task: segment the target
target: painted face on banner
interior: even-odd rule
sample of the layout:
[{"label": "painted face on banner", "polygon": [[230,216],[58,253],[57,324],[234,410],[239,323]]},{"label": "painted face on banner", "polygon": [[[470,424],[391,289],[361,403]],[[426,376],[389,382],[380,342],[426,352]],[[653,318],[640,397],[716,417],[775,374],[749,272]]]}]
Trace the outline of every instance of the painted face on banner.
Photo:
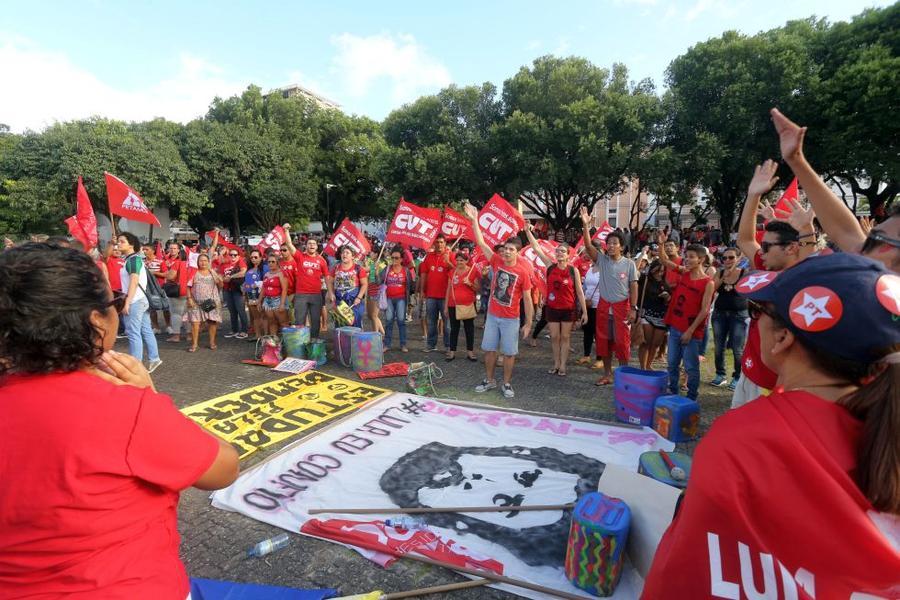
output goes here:
[{"label": "painted face on banner", "polygon": [[[436,488],[427,487],[419,490],[419,501],[426,506],[507,506],[513,507],[525,505],[570,503],[577,499],[575,490],[579,479],[577,475],[539,467],[535,462],[522,458],[477,456],[466,454],[459,457],[462,479],[449,486]],[[500,526],[518,529],[553,524],[563,516],[562,511],[535,511],[514,513],[497,512],[471,513],[472,517]],[[440,485],[453,475],[448,471],[433,475],[435,484]]]}]

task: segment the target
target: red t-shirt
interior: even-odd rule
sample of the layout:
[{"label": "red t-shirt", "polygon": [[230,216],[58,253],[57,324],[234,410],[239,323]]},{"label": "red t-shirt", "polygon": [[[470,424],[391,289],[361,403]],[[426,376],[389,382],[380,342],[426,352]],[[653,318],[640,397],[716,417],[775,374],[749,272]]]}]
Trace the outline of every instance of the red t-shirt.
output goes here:
[{"label": "red t-shirt", "polygon": [[[670,287],[674,287],[678,282],[682,274],[677,269],[671,268],[666,268],[665,273],[665,281]],[[682,257],[676,257],[672,262],[678,266],[682,265],[683,261]]]},{"label": "red t-shirt", "polygon": [[111,289],[115,291],[122,291],[121,276],[121,271],[124,266],[125,262],[123,258],[118,258],[111,256],[107,258],[106,262],[109,280]]},{"label": "red t-shirt", "polygon": [[408,287],[408,278],[409,276],[407,268],[403,267],[398,271],[394,271],[391,267],[388,267],[385,276],[386,294],[388,298],[405,298]]},{"label": "red t-shirt", "polygon": [[562,270],[558,266],[554,265],[547,269],[547,306],[554,309],[561,310],[574,310],[576,301],[575,286],[575,282],[572,275],[578,276],[577,270],[573,267],[568,267]]},{"label": "red t-shirt", "polygon": [[187,280],[188,282],[187,270],[188,270],[186,261],[183,261],[178,258],[166,258],[163,262],[166,272],[168,272],[174,269],[177,273],[175,281],[179,282],[180,294],[184,298],[187,294]]},{"label": "red t-shirt", "polygon": [[520,300],[524,292],[530,291],[532,287],[531,278],[532,270],[529,264],[524,260],[518,258],[514,266],[507,266],[496,252],[491,258],[490,263],[494,274],[491,288],[488,312],[498,318],[518,318],[520,313]]},{"label": "red t-shirt", "polygon": [[320,294],[322,287],[322,279],[328,275],[328,269],[326,261],[320,255],[312,256],[298,251],[294,253],[295,275],[295,287],[294,289],[296,294]]},{"label": "red t-shirt", "polygon": [[239,291],[243,282],[243,278],[237,279],[227,279],[232,275],[236,274],[247,268],[245,261],[239,257],[236,262],[224,261],[219,263],[217,271],[224,280],[223,289],[231,291]]},{"label": "red t-shirt", "polygon": [[11,376],[0,385],[0,556],[0,597],[56,598],[63,597],[118,599],[151,598],[181,600],[188,595],[188,577],[180,559],[176,509],[180,491],[192,485],[212,464],[218,452],[217,441],[176,409],[170,397],[146,389],[114,385],[85,372],[34,376]]},{"label": "red t-shirt", "polygon": [[281,279],[278,275],[278,273],[269,272],[264,276],[263,283],[263,297],[280,297],[282,293],[282,288]]},{"label": "red t-shirt", "polygon": [[466,271],[461,274],[454,269],[450,278],[450,284],[452,288],[449,295],[448,307],[454,307],[458,305],[464,305],[473,304],[476,299],[476,294],[475,290],[478,286],[476,282],[479,278],[479,274],[472,267],[467,267]]},{"label": "red t-shirt", "polygon": [[750,589],[756,597],[809,600],[848,599],[863,591],[875,597],[900,598],[900,556],[886,535],[892,517],[878,514],[853,481],[862,424],[840,406],[803,391],[777,392],[719,416],[694,452],[690,481],[679,511],[660,542],[643,590],[644,599],[747,598]]},{"label": "red t-shirt", "polygon": [[[664,320],[664,323],[673,327],[682,332],[688,329],[701,310],[703,297],[707,284],[712,280],[707,275],[695,280],[693,280],[689,272],[681,275],[673,291]],[[693,332],[692,339],[702,339],[704,335],[707,314]]]},{"label": "red t-shirt", "polygon": [[450,274],[453,271],[455,262],[455,254],[451,252],[444,256],[429,253],[420,265],[419,270],[419,274],[426,277],[424,293],[426,298],[435,298],[444,299],[446,292]]},{"label": "red t-shirt", "polygon": [[[742,357],[741,372],[753,383],[765,389],[771,389],[775,387],[777,380],[777,374],[766,366],[761,359],[760,337],[757,321],[751,320],[748,330],[747,339]],[[765,270],[760,253],[758,251],[753,258],[753,266],[758,270]]]},{"label": "red t-shirt", "polygon": [[[288,294],[292,294],[296,286],[295,281],[297,272],[296,269],[296,262],[292,259],[279,260],[279,266],[281,271],[287,280],[287,284]],[[321,287],[317,288],[317,292],[321,292]]]}]

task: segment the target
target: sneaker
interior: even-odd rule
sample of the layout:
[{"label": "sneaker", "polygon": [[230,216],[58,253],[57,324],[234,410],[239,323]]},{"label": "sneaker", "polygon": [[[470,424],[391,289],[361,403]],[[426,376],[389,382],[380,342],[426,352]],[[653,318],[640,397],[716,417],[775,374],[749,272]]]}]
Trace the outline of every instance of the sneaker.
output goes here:
[{"label": "sneaker", "polygon": [[162,364],[162,360],[161,359],[157,359],[149,362],[147,370],[148,370],[148,373],[152,373]]},{"label": "sneaker", "polygon": [[514,390],[510,384],[503,384],[502,389],[502,393],[504,398],[511,399],[515,397]]},{"label": "sneaker", "polygon": [[238,336],[240,334],[233,332],[224,335],[225,338],[234,338]]},{"label": "sneaker", "polygon": [[426,347],[424,350],[425,353],[428,353],[436,351],[437,350],[436,346],[435,348],[430,348]]},{"label": "sneaker", "polygon": [[735,391],[736,387],[737,380],[733,379],[732,379],[728,386],[727,386],[730,391]]},{"label": "sneaker", "polygon": [[170,326],[169,325],[166,329],[166,333],[169,335],[174,335],[174,331],[172,327]]},{"label": "sneaker", "polygon": [[477,393],[482,393],[487,391],[493,389],[497,388],[497,384],[496,381],[489,381],[486,379],[474,388]]},{"label": "sneaker", "polygon": [[128,337],[127,334],[121,333],[123,334],[118,334],[116,335],[116,339],[124,339]]},{"label": "sneaker", "polygon": [[722,375],[717,374],[714,379],[710,383],[710,385],[717,387],[725,386],[726,382],[726,377]]},{"label": "sneaker", "polygon": [[243,332],[241,332],[234,335],[235,340],[236,339],[246,339],[248,336],[248,334]]}]

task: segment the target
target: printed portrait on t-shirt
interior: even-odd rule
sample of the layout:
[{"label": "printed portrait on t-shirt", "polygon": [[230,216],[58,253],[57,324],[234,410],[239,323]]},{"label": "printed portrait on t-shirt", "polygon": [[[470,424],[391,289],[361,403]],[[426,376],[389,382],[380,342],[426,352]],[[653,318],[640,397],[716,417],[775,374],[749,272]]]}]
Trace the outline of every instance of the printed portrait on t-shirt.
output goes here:
[{"label": "printed portrait on t-shirt", "polygon": [[494,288],[492,296],[495,302],[502,306],[508,307],[512,305],[513,292],[517,283],[518,275],[502,269],[500,269],[497,274]]},{"label": "printed portrait on t-shirt", "polygon": [[497,447],[454,447],[433,441],[403,456],[380,477],[380,487],[398,507],[463,506],[507,506],[509,511],[474,513],[425,513],[417,516],[431,526],[451,529],[460,534],[459,539],[474,535],[503,546],[529,565],[558,567],[564,562],[571,516],[564,510],[517,512],[516,507],[525,505],[574,503],[585,494],[595,490],[605,467],[603,462],[575,453],[570,454],[548,447],[501,446]]}]

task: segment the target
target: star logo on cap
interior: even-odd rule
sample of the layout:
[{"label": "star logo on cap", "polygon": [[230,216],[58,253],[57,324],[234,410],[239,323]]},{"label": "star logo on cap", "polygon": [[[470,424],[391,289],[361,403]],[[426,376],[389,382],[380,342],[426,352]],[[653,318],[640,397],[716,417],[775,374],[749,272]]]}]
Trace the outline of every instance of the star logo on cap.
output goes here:
[{"label": "star logo on cap", "polygon": [[748,293],[768,285],[774,280],[777,275],[778,274],[774,272],[769,271],[756,274],[749,275],[739,282],[735,289],[742,293]]},{"label": "star logo on cap", "polygon": [[840,321],[843,311],[842,301],[831,289],[819,286],[810,286],[799,291],[795,294],[790,305],[789,315],[792,322],[799,329],[810,332],[820,332],[830,329]]},{"label": "star logo on cap", "polygon": [[892,274],[885,274],[878,279],[876,285],[876,293],[879,303],[892,314],[900,316],[900,277]]}]

